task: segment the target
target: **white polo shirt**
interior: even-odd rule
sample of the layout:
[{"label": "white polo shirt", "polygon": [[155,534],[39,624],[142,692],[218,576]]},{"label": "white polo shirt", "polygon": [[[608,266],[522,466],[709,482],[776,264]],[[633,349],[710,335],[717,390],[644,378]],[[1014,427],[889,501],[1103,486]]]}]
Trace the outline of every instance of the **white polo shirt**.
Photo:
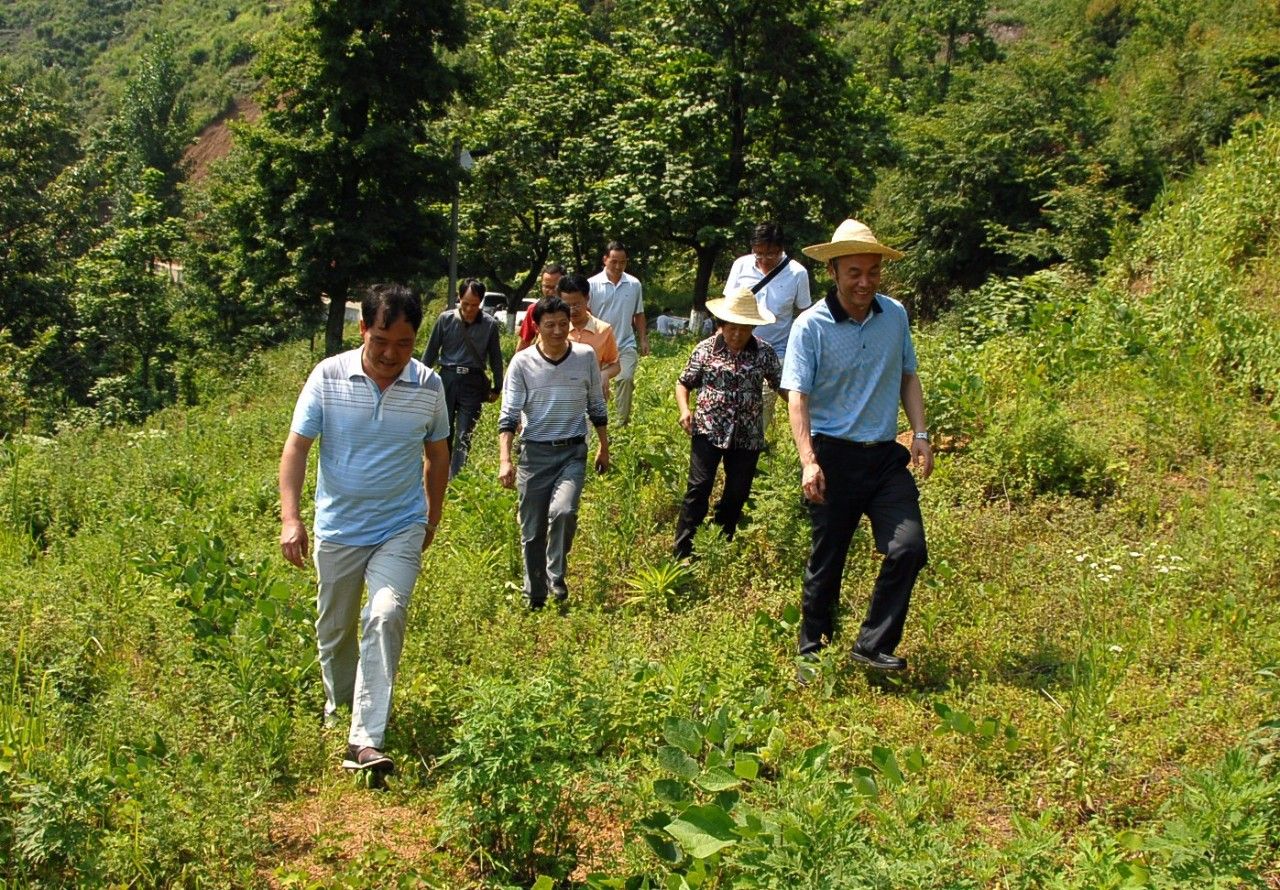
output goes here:
[{"label": "white polo shirt", "polygon": [[590,287],[590,313],[612,326],[619,350],[635,349],[637,345],[633,323],[633,316],[644,312],[642,288],[638,279],[624,271],[617,285],[610,281],[604,270],[588,279]]},{"label": "white polo shirt", "polygon": [[[784,256],[785,267],[756,295],[757,303],[771,312],[777,318],[773,324],[756,326],[754,334],[772,347],[780,359],[784,357],[791,325],[796,316],[811,305],[808,270],[798,262]],[[729,296],[742,287],[752,287],[766,276],[758,268],[753,253],[736,258],[726,280],[724,295]]]}]

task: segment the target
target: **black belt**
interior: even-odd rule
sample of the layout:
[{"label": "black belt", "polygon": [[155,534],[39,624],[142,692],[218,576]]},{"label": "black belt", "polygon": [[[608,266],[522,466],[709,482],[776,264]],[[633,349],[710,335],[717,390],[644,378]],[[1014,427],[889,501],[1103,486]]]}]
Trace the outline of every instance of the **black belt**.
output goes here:
[{"label": "black belt", "polygon": [[537,441],[527,440],[526,444],[555,447],[561,447],[577,445],[585,443],[586,439],[584,435],[577,436],[554,440]]},{"label": "black belt", "polygon": [[482,373],[485,369],[458,365],[442,365],[442,370],[452,371],[459,375],[466,375],[472,373]]},{"label": "black belt", "polygon": [[814,443],[822,441],[828,442],[839,446],[843,446],[861,448],[873,448],[892,444],[897,441],[893,439],[888,440],[874,441],[857,441],[844,439],[824,434],[814,434],[810,437]]}]

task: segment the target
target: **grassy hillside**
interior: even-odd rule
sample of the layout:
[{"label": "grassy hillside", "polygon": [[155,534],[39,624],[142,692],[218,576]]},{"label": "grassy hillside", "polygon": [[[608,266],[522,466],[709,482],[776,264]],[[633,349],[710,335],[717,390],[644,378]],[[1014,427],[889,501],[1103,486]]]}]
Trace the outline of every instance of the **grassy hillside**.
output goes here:
[{"label": "grassy hillside", "polygon": [[246,95],[254,86],[244,71],[253,54],[253,40],[272,27],[279,13],[288,5],[284,0],[113,0],[61,0],[54,2],[15,0],[0,11],[0,56],[8,65],[31,72],[46,71],[64,79],[75,102],[83,107],[90,122],[98,120],[112,108],[156,33],[171,36],[187,75],[187,92],[197,126],[227,109],[233,97]]},{"label": "grassy hillside", "polygon": [[[792,657],[807,525],[799,506],[795,455],[780,421],[756,483],[750,526],[730,546],[707,535],[692,570],[666,561],[688,456],[669,392],[690,343],[665,341],[641,367],[634,425],[618,433],[615,469],[588,484],[571,566],[572,609],[564,616],[521,609],[514,494],[496,486],[495,410],[486,411],[469,469],[457,479],[415,597],[388,745],[403,767],[386,794],[357,787],[335,767],[344,733],[320,727],[321,687],[312,661],[310,577],[278,558],[275,466],[294,397],[313,361],[304,344],[258,356],[239,370],[207,369],[205,406],[159,413],[146,426],[4,443],[0,496],[0,613],[11,632],[0,639],[0,879],[18,885],[528,886],[538,874],[587,886],[1233,887],[1276,881],[1280,811],[1275,767],[1280,559],[1275,274],[1280,255],[1280,119],[1248,125],[1206,170],[1166,199],[1097,284],[1053,273],[989,285],[917,339],[931,416],[953,446],[922,490],[932,560],[917,589],[902,651],[913,665],[901,680],[869,679],[849,662],[847,634],[824,661],[820,683],[797,689]],[[848,563],[845,604],[860,615],[877,560],[863,532]]]}]

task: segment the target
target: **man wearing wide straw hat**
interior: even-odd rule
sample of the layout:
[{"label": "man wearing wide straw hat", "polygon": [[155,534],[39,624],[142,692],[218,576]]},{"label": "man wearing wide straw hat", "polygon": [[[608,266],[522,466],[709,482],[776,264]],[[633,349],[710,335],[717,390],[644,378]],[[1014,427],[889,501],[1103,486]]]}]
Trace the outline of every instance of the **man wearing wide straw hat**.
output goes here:
[{"label": "man wearing wide straw hat", "polygon": [[[675,390],[682,428],[691,436],[691,455],[687,490],[677,527],[673,554],[678,558],[692,556],[694,534],[706,515],[718,465],[723,461],[725,472],[724,489],[713,518],[727,538],[732,540],[750,491],[760,452],[764,446],[762,385],[766,382],[777,391],[782,367],[775,351],[753,333],[755,326],[774,322],[772,313],[760,307],[750,286],[741,288],[728,297],[707,301],[707,310],[720,321],[720,331],[698,344],[679,378]],[[689,392],[699,390],[695,413],[689,409]]]},{"label": "man wearing wide straw hat", "polygon": [[[876,548],[885,556],[852,654],[858,662],[878,670],[902,670],[907,662],[893,653],[901,639],[912,588],[927,556],[917,486],[907,466],[913,464],[924,478],[932,471],[933,459],[926,428],[924,404],[907,314],[901,303],[877,291],[883,259],[899,259],[902,253],[879,242],[865,224],[846,219],[836,230],[830,242],[803,248],[806,255],[824,262],[835,284],[828,296],[798,318],[790,333],[781,384],[788,393],[789,419],[802,466],[803,493],[808,503],[812,532],[811,549],[804,577],[799,652],[811,657],[831,641],[836,630],[836,611],[845,561],[857,523],[864,514],[869,518]],[[910,450],[896,442],[899,401],[914,433]]]}]

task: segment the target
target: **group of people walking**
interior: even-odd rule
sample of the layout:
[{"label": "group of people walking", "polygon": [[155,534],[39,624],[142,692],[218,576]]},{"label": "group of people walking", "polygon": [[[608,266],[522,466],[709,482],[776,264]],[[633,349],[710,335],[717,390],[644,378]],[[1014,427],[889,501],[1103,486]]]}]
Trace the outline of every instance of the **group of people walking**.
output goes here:
[{"label": "group of people walking", "polygon": [[[649,350],[641,284],[626,272],[627,249],[613,241],[604,252],[602,272],[588,279],[552,264],[542,271],[542,296],[526,315],[519,346],[504,376],[496,322],[481,311],[484,287],[474,279],[461,285],[457,308],[440,315],[420,362],[411,357],[423,310],[415,294],[394,284],[371,287],[362,302],[361,348],[326,359],[313,370],[300,396],[281,460],[282,553],[301,568],[310,552],[299,504],[309,448],[321,440],[316,499],[317,638],[328,720],[345,704],[353,711],[344,767],[387,772],[393,765],[382,749],[408,604],[421,562],[440,522],[446,483],[463,468],[483,403],[500,399],[498,482],[517,489],[526,600],[533,610],[568,599],[567,567],[589,453],[589,426],[595,429],[594,468],[605,473],[610,463],[608,400],[612,394],[619,425],[629,421],[636,365]],[[834,639],[839,590],[849,546],[863,514],[884,559],[852,656],[876,670],[902,670],[906,662],[897,654],[912,588],[927,557],[918,494],[909,464],[927,478],[933,463],[907,315],[901,303],[878,292],[881,262],[902,256],[853,219],[844,221],[828,242],[803,249],[825,265],[835,284],[826,298],[811,306],[808,270],[785,254],[781,229],[771,222],[755,227],[750,253],[735,261],[721,297],[706,304],[719,326],[714,334],[696,345],[674,387],[680,425],[690,437],[690,469],[673,545],[676,558],[691,558],[696,531],[707,515],[717,469],[723,463],[726,481],[712,520],[731,539],[742,517],[777,397],[784,399],[801,466],[801,484],[813,533],[803,581],[799,682],[808,682],[816,654]],[[914,433],[909,449],[896,441],[899,403]]]}]

